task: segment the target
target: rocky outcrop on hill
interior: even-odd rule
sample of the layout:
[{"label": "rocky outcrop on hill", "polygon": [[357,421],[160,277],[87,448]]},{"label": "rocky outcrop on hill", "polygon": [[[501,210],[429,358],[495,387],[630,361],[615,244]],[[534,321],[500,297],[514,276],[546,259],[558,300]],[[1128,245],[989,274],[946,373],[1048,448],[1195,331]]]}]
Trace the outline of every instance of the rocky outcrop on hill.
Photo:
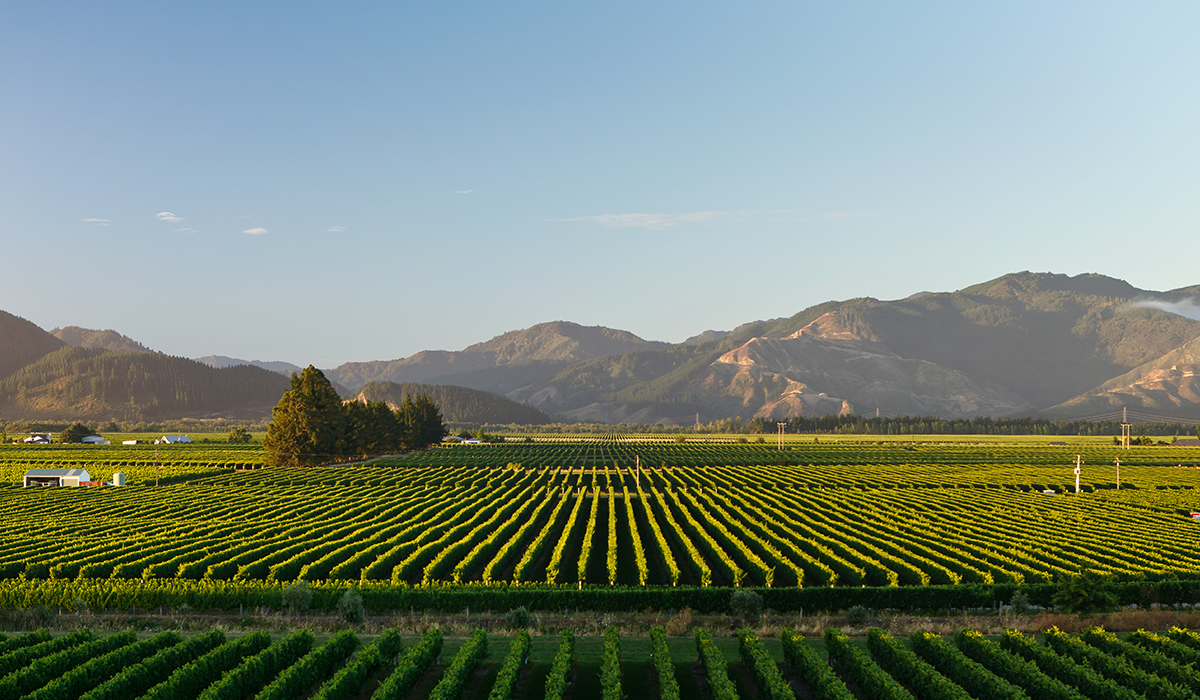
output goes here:
[{"label": "rocky outcrop on hill", "polygon": [[972,417],[978,415],[1004,415],[1031,410],[1035,407],[1004,388],[975,380],[964,373],[926,361],[902,358],[881,345],[853,337],[842,328],[834,333],[835,338],[822,338],[804,330],[784,339],[756,338],[721,356],[695,381],[696,393],[704,397],[706,405],[722,405],[728,414],[746,418],[757,417],[851,413],[873,413],[877,408],[890,414],[937,415],[948,417]]}]

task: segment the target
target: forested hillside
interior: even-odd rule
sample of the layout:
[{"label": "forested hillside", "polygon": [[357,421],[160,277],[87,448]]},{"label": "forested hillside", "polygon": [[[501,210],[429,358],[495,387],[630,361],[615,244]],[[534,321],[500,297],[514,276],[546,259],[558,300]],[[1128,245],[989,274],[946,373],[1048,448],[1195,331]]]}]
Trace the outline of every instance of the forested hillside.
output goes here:
[{"label": "forested hillside", "polygon": [[6,312],[0,311],[0,378],[7,376],[33,361],[47,354],[64,347],[65,343],[30,322]]},{"label": "forested hillside", "polygon": [[216,370],[192,360],[155,353],[116,353],[67,345],[44,356],[7,377],[0,384],[0,414],[7,418],[106,419],[147,420],[243,411],[257,411],[265,416],[288,387],[288,379],[279,374],[246,365]]},{"label": "forested hillside", "polygon": [[140,343],[111,329],[103,330],[96,330],[83,328],[76,326],[69,326],[61,328],[55,328],[49,333],[68,344],[93,349],[101,349],[116,352],[140,352],[147,353],[153,351]]},{"label": "forested hillside", "polygon": [[550,416],[539,410],[492,393],[463,387],[408,383],[370,382],[361,389],[356,398],[367,402],[384,401],[394,409],[401,405],[405,396],[415,397],[422,394],[428,395],[440,409],[445,421],[451,423],[506,424],[543,424],[551,422]]}]

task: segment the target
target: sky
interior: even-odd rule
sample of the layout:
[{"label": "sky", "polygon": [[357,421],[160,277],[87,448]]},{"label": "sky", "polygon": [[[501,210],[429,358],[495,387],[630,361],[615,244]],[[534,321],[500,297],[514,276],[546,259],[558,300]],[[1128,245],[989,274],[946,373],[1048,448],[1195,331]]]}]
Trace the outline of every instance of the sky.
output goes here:
[{"label": "sky", "polygon": [[9,1],[0,10],[0,308],[44,327],[112,328],[156,350],[191,358],[212,354],[331,367],[343,362],[395,359],[426,349],[456,349],[538,323],[559,320],[624,329],[648,339],[676,342],[705,330],[793,314],[824,301],[857,297],[902,298],[919,291],[951,291],[1020,270],[1105,274],[1154,291],[1200,284],[1193,258],[1200,226],[1199,5],[1193,2],[558,2],[102,3]]}]

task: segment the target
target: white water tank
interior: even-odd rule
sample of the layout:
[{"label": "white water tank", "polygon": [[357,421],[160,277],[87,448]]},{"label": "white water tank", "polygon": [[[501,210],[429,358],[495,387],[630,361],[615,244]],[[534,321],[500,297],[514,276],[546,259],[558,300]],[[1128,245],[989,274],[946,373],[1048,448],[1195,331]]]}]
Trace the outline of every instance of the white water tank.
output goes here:
[{"label": "white water tank", "polygon": [[115,472],[113,476],[112,482],[114,486],[125,486],[125,473],[121,472]]}]

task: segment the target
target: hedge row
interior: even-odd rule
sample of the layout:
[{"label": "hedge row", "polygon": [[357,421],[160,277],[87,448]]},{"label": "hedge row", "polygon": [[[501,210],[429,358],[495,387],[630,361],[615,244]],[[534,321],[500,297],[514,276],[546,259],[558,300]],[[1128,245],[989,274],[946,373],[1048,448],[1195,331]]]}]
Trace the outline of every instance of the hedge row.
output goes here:
[{"label": "hedge row", "polygon": [[528,630],[522,629],[510,645],[509,651],[501,665],[489,695],[489,700],[507,700],[511,698],[522,668],[527,663],[531,642],[531,638]]},{"label": "hedge row", "polygon": [[126,700],[139,697],[153,687],[165,681],[173,672],[216,648],[225,642],[224,632],[217,630],[198,635],[181,643],[168,647],[141,663],[130,666],[82,696],[81,700]]},{"label": "hedge row", "polygon": [[268,647],[271,641],[268,633],[257,631],[235,641],[229,641],[173,671],[167,679],[154,686],[138,700],[178,700],[182,698],[195,698],[201,690],[220,680],[224,674],[238,666],[243,659]]},{"label": "hedge row", "polygon": [[738,700],[735,684],[729,678],[726,660],[709,633],[705,630],[696,630],[695,637],[698,655],[703,664],[710,689],[714,700]]},{"label": "hedge row", "polygon": [[835,666],[846,681],[855,684],[861,696],[870,700],[914,700],[913,695],[874,662],[862,649],[855,645],[839,629],[825,629],[824,638],[831,665]]},{"label": "hedge row", "polygon": [[256,655],[247,658],[236,668],[225,674],[216,682],[211,685],[199,696],[201,700],[238,700],[256,694],[272,681],[285,669],[289,667],[311,650],[314,642],[314,634],[306,629],[295,633],[263,650]]},{"label": "hedge row", "polygon": [[35,660],[18,670],[11,672],[0,681],[0,700],[15,700],[43,686],[62,675],[64,671],[73,669],[97,656],[102,656],[119,648],[127,646],[136,641],[136,635],[132,632],[123,632],[73,646]]},{"label": "hedge row", "polygon": [[1032,698],[1039,700],[1086,700],[1085,696],[1075,689],[1041,671],[1037,664],[1005,651],[995,642],[986,639],[976,630],[960,630],[955,635],[955,643],[963,653],[998,676],[1021,688]]},{"label": "hedge row", "polygon": [[1136,692],[1157,700],[1191,700],[1195,697],[1189,689],[1174,684],[1166,679],[1137,667],[1125,656],[1115,656],[1094,646],[1080,638],[1070,636],[1055,627],[1044,632],[1044,638],[1048,646],[1061,655],[1069,657],[1080,664],[1089,666],[1104,676]]},{"label": "hedge row", "polygon": [[308,690],[331,676],[344,666],[347,660],[358,646],[360,642],[351,630],[345,630],[338,633],[320,647],[311,651],[283,671],[255,697],[255,700],[288,700],[306,695]]},{"label": "hedge row", "polygon": [[1116,683],[1098,673],[1087,665],[1082,665],[1043,646],[1018,631],[1009,629],[999,641],[1002,648],[1035,664],[1044,673],[1066,684],[1078,689],[1090,698],[1100,698],[1104,700],[1144,700],[1144,696]]},{"label": "hedge row", "polygon": [[605,629],[603,653],[600,670],[601,696],[603,700],[621,700],[623,696],[621,685],[620,644],[619,636],[617,628],[611,626]]},{"label": "hedge row", "polygon": [[50,639],[15,649],[0,657],[0,678],[6,677],[11,673],[27,666],[37,660],[71,647],[95,640],[95,634],[89,630],[81,630],[58,638]]},{"label": "hedge row", "polygon": [[472,636],[458,650],[441,679],[428,696],[429,700],[457,700],[470,679],[471,675],[487,655],[488,651],[488,641],[486,633],[481,629],[477,628],[472,632]]},{"label": "hedge row", "polygon": [[[701,613],[727,612],[734,588],[643,586],[565,586],[545,584],[441,585],[410,586],[399,582],[312,582],[312,609],[332,612],[348,588],[359,592],[368,611],[418,611],[507,610],[522,606],[532,610],[582,610],[617,612],[690,608]],[[77,599],[96,610],[188,606],[199,611],[263,607],[283,610],[283,582],[163,579],[131,580],[117,579],[16,579],[0,579],[0,608],[73,607]],[[765,607],[778,611],[836,611],[858,606],[874,609],[929,611],[964,608],[990,608],[1009,601],[1017,590],[1023,591],[1032,605],[1049,607],[1057,585],[974,584],[949,586],[757,588]],[[1182,580],[1116,582],[1108,584],[1120,604],[1200,604],[1200,580]]]},{"label": "hedge row", "polygon": [[395,629],[389,629],[382,633],[374,643],[359,652],[351,662],[345,665],[313,695],[313,700],[350,700],[358,696],[367,681],[385,666],[403,648],[400,632]]},{"label": "hedge row", "polygon": [[63,667],[51,666],[47,671],[48,680],[36,690],[23,696],[29,700],[77,700],[84,694],[133,666],[139,665],[143,660],[179,643],[182,639],[176,631],[161,632],[152,638],[119,646],[114,650],[89,658],[71,670],[64,671]]},{"label": "hedge row", "polygon": [[411,647],[408,651],[398,662],[396,667],[388,678],[380,684],[372,696],[370,700],[397,700],[404,697],[412,687],[439,658],[443,643],[443,633],[435,628],[427,631],[420,642]]},{"label": "hedge row", "polygon": [[17,637],[0,639],[0,656],[15,650],[39,644],[51,640],[51,635],[44,629],[40,629]]},{"label": "hedge row", "polygon": [[794,693],[788,681],[784,679],[775,661],[766,650],[755,633],[749,630],[742,630],[739,634],[739,649],[744,665],[753,669],[755,677],[764,697],[770,700],[796,700]]},{"label": "hedge row", "polygon": [[803,635],[793,630],[785,629],[781,636],[784,655],[786,660],[815,700],[854,700],[854,697],[844,683],[839,679],[830,666],[806,640]]},{"label": "hedge row", "polygon": [[656,626],[650,630],[651,648],[651,658],[656,672],[660,693],[660,700],[680,700],[680,691],[676,675],[676,669],[671,657],[664,629]]},{"label": "hedge row", "polygon": [[915,652],[941,674],[955,683],[977,700],[1029,700],[1028,695],[1020,688],[988,670],[980,664],[966,656],[962,651],[939,636],[928,631],[920,630],[910,636],[911,645]]},{"label": "hedge row", "polygon": [[551,669],[547,677],[544,696],[545,700],[562,700],[570,681],[569,677],[573,659],[573,634],[571,630],[562,631],[560,644],[553,661]]}]

